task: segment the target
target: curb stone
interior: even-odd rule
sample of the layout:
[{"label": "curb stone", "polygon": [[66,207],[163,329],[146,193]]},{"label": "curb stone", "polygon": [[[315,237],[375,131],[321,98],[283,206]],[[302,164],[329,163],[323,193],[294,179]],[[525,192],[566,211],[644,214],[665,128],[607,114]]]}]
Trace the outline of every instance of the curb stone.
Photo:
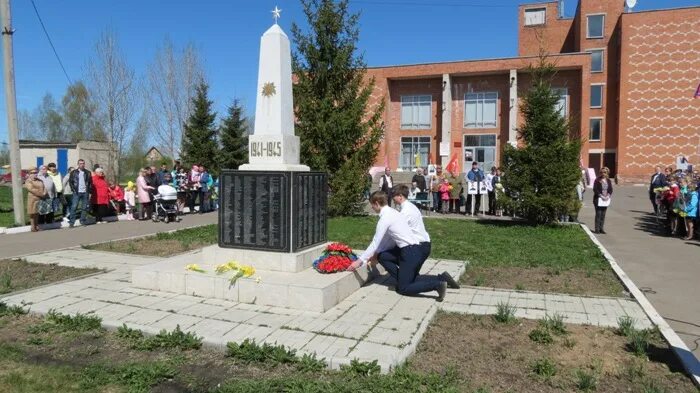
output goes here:
[{"label": "curb stone", "polygon": [[634,298],[637,301],[654,325],[656,325],[664,338],[669,344],[693,382],[696,386],[700,387],[700,362],[689,349],[677,334],[657,311],[635,284],[619,265],[614,258],[598,239],[594,235],[586,225],[581,224],[582,228],[601,251],[618,277]]}]

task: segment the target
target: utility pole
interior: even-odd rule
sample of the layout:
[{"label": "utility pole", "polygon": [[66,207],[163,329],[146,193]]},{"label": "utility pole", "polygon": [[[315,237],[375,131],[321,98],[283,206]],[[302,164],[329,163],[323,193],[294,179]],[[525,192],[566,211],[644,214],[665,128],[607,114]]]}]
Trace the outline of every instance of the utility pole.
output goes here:
[{"label": "utility pole", "polygon": [[11,23],[10,0],[0,0],[0,10],[2,21],[2,35],[4,67],[3,72],[5,88],[6,110],[7,114],[11,171],[12,179],[12,189],[14,216],[16,225],[25,225],[22,185],[21,168],[16,100],[14,69],[13,50],[13,42],[12,40],[14,31]]}]

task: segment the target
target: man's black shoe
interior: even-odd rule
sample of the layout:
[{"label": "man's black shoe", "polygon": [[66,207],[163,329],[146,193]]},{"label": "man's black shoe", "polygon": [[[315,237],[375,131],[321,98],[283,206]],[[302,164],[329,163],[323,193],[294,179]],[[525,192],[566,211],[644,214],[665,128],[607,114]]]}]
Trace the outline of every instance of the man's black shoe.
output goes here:
[{"label": "man's black shoe", "polygon": [[444,272],[440,274],[439,273],[438,277],[441,281],[446,282],[449,288],[454,289],[459,289],[460,287],[459,283],[453,279],[453,278],[448,272]]},{"label": "man's black shoe", "polygon": [[438,296],[436,300],[441,303],[444,299],[447,291],[447,283],[445,282],[440,282],[440,284],[438,288],[437,287]]}]

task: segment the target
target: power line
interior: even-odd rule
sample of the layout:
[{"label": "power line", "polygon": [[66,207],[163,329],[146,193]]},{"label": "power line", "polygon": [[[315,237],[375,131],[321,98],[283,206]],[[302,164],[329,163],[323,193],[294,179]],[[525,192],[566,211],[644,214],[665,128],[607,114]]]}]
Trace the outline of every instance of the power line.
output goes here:
[{"label": "power line", "polygon": [[370,0],[351,0],[351,4],[381,5],[404,6],[443,7],[459,7],[482,8],[513,8],[513,5],[503,5],[468,2],[439,2],[423,3],[412,1],[399,1],[395,2],[379,0],[380,1]]},{"label": "power line", "polygon": [[57,59],[64,74],[70,84],[72,84],[72,81],[68,74],[58,53],[43,22],[43,21],[35,4],[34,0],[30,0],[34,9],[36,15],[38,19],[43,30],[56,58]]}]

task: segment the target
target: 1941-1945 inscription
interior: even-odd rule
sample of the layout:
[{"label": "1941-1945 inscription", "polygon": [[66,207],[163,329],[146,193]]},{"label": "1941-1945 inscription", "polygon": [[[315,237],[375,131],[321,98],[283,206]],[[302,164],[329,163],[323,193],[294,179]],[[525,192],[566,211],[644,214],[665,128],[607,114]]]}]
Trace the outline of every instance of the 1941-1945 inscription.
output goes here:
[{"label": "1941-1945 inscription", "polygon": [[282,157],[282,141],[269,141],[267,142],[250,142],[250,156],[255,158],[260,157]]}]

